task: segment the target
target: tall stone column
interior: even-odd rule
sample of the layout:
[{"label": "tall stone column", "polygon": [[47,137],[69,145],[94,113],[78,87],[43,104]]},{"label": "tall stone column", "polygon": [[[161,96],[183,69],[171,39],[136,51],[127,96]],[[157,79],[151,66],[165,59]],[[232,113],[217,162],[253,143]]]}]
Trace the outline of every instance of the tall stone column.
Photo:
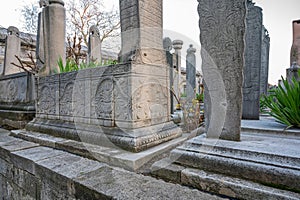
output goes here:
[{"label": "tall stone column", "polygon": [[298,20],[294,20],[292,24],[293,24],[293,41],[291,49],[290,64],[291,67],[295,61],[296,63],[296,64],[300,66],[300,19]]},{"label": "tall stone column", "polygon": [[210,0],[198,0],[199,3],[198,8],[200,33],[202,64],[202,69],[206,87],[205,90],[206,117],[206,132],[208,138],[217,138],[236,141],[240,140],[241,121],[242,109],[242,89],[244,61],[244,47],[245,23],[246,11],[245,0],[212,1]]},{"label": "tall stone column", "polygon": [[166,61],[166,55],[163,48],[162,0],[151,1],[137,0],[120,0],[120,11],[122,48],[121,49],[120,59],[122,62],[129,63],[131,74],[127,79],[128,83],[125,87],[129,90],[126,97],[130,104],[131,109],[127,111],[130,121],[122,120],[121,118],[116,120],[117,126],[122,127],[134,128],[141,127],[146,127],[150,125],[161,124],[170,121],[170,103],[169,80],[169,68]]},{"label": "tall stone column", "polygon": [[44,33],[45,25],[44,21],[45,19],[45,15],[44,8],[49,5],[49,2],[44,0],[40,0],[39,2],[40,8],[42,8],[41,12],[38,15],[38,24],[36,49],[36,55],[37,61],[36,61],[39,71],[40,76],[46,69],[45,66],[45,46]]},{"label": "tall stone column", "polygon": [[173,47],[175,51],[175,53],[176,69],[178,74],[177,75],[175,85],[176,85],[174,89],[176,95],[180,100],[181,94],[181,52],[183,44],[183,41],[181,40],[174,40],[173,43]]},{"label": "tall stone column", "polygon": [[243,110],[242,119],[259,120],[259,111],[260,89],[260,82],[261,60],[261,52],[262,40],[261,36],[262,26],[262,8],[255,6],[252,0],[247,0],[247,6],[246,29],[246,36],[245,59],[244,77],[243,90]]},{"label": "tall stone column", "polygon": [[269,65],[269,57],[270,43],[270,39],[269,34],[266,28],[264,27],[263,26],[262,33],[262,42],[261,59],[261,63],[260,82],[260,94],[267,94],[268,87],[268,83]]},{"label": "tall stone column", "polygon": [[135,61],[135,62],[151,64],[166,64],[166,59],[165,55],[163,51],[163,31],[162,27],[163,23],[163,19],[162,10],[163,12],[162,0],[151,1],[137,0],[119,0],[120,9],[121,31],[121,41],[122,45],[120,57],[121,62]]},{"label": "tall stone column", "polygon": [[21,45],[21,41],[19,36],[20,34],[19,29],[15,27],[11,26],[7,29],[8,33],[6,38],[5,53],[4,62],[3,75],[7,75],[17,73],[22,71],[21,69],[11,64],[12,63],[19,64],[19,62],[15,56],[19,56],[20,58]]},{"label": "tall stone column", "polygon": [[43,33],[45,54],[45,70],[41,71],[40,75],[45,76],[59,71],[59,68],[57,62],[61,57],[65,64],[66,51],[65,36],[65,24],[66,16],[65,12],[64,3],[62,0],[49,0],[49,4],[44,9],[43,21],[44,25]]},{"label": "tall stone column", "polygon": [[101,63],[101,46],[100,33],[98,29],[95,25],[94,25],[90,27],[89,34],[88,50],[89,56],[89,62],[92,62]]},{"label": "tall stone column", "polygon": [[196,87],[196,55],[195,57],[196,49],[192,47],[194,46],[192,45],[191,44],[188,50],[187,49],[186,62],[186,86],[187,100],[190,104],[195,97]]},{"label": "tall stone column", "polygon": [[169,70],[170,88],[170,111],[172,115],[174,112],[174,100],[172,88],[174,87],[174,75],[173,58],[173,54],[169,52],[172,50],[172,41],[169,37],[163,39],[163,47],[166,53],[167,62],[168,64]]}]

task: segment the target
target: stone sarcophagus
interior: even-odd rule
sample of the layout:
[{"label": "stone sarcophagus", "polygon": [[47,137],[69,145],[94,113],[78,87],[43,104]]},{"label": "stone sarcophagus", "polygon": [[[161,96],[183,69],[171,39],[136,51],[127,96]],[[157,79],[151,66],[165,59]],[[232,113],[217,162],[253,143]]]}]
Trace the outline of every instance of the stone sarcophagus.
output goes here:
[{"label": "stone sarcophagus", "polygon": [[26,130],[41,132],[84,142],[105,146],[110,145],[114,145],[130,151],[137,152],[148,148],[177,137],[181,135],[181,130],[170,120],[169,91],[166,79],[168,68],[157,65],[130,63],[115,65],[87,69],[76,72],[63,73],[50,76],[40,77],[37,83],[37,111],[36,118],[26,126]]},{"label": "stone sarcophagus", "polygon": [[35,77],[25,72],[21,73],[13,74],[0,77],[0,125],[4,126],[10,129],[17,129],[24,128],[26,124],[34,118],[35,114],[35,107],[34,103],[35,99],[34,90],[34,85]]}]

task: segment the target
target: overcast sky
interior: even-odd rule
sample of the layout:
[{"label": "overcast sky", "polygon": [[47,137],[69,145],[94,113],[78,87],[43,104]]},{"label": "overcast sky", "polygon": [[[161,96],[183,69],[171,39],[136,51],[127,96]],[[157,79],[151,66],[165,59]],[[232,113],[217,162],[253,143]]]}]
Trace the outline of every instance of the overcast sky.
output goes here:
[{"label": "overcast sky", "polygon": [[[264,23],[269,32],[271,40],[270,59],[269,82],[276,85],[281,75],[285,76],[285,71],[289,66],[289,58],[292,41],[292,21],[296,19],[300,19],[300,14],[299,10],[300,6],[300,0],[256,0],[258,6],[263,7]],[[164,0],[164,22],[165,36],[169,36],[172,40],[176,39],[180,39],[184,40],[184,44],[183,51],[185,52],[189,44],[193,44],[197,49],[197,55],[198,59],[197,61],[199,64],[200,55],[199,36],[200,32],[198,26],[197,0]],[[38,0],[10,0],[5,2],[0,8],[0,25],[6,28],[11,25],[20,26],[20,8],[25,4],[32,2],[38,2]],[[108,7],[118,4],[119,0],[104,0]]]}]

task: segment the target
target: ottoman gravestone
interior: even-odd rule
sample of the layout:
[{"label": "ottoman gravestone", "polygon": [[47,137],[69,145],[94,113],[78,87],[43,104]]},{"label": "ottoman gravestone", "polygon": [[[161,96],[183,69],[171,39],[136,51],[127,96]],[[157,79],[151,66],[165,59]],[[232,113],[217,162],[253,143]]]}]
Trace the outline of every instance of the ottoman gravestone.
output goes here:
[{"label": "ottoman gravestone", "polygon": [[203,0],[198,0],[199,4],[198,8],[200,33],[200,40],[202,47],[201,51],[202,59],[202,68],[205,85],[204,101],[206,105],[206,132],[208,138],[218,138],[228,140],[239,141],[241,128],[242,102],[242,89],[244,61],[244,49],[245,19],[246,9],[244,0],[217,1]]},{"label": "ottoman gravestone", "polygon": [[260,88],[260,83],[261,61],[262,39],[261,34],[262,28],[262,9],[254,4],[251,0],[247,0],[246,30],[246,34],[245,38],[246,42],[245,53],[244,81],[243,84],[243,105],[242,118],[246,119],[259,120],[259,110]]},{"label": "ottoman gravestone", "polygon": [[300,78],[298,75],[298,71],[300,70],[300,20],[294,20],[293,23],[293,41],[291,49],[290,59],[291,63],[290,64],[290,68],[287,69],[286,72],[287,79],[291,82],[292,78],[295,77],[298,81]]},{"label": "ottoman gravestone", "polygon": [[[50,74],[55,74],[53,73],[60,71],[57,62],[61,57],[64,64],[66,55],[65,34],[65,22],[66,16],[65,12],[64,3],[62,0],[50,0],[48,1],[41,1],[40,4],[43,8],[41,13],[40,26],[40,31],[38,32],[40,36],[40,40],[38,41],[43,49],[44,53],[44,60],[45,58],[44,64],[46,67],[41,70],[39,74],[41,76],[46,76]],[[40,34],[42,30],[42,35]],[[38,54],[41,56],[43,54]]]},{"label": "ottoman gravestone", "polygon": [[186,88],[187,100],[188,102],[192,102],[193,99],[195,99],[196,87],[196,55],[195,57],[196,49],[192,46],[194,45],[190,45],[188,51],[187,49],[186,62],[186,81],[187,83]]},{"label": "ottoman gravestone", "polygon": [[300,18],[299,20],[295,20],[292,22],[293,28],[293,40],[291,49],[290,62],[290,66],[292,66],[295,61],[297,65],[300,65]]},{"label": "ottoman gravestone", "polygon": [[268,87],[269,61],[270,42],[270,37],[268,32],[266,28],[263,25],[262,34],[262,42],[261,59],[261,63],[260,82],[260,94],[267,94]]},{"label": "ottoman gravestone", "polygon": [[89,34],[89,40],[88,44],[89,46],[88,50],[89,58],[89,62],[101,63],[101,46],[100,33],[98,29],[95,25],[94,25],[90,27]]},{"label": "ottoman gravestone", "polygon": [[4,62],[4,66],[3,70],[2,75],[7,75],[21,72],[22,70],[19,68],[13,65],[12,63],[19,64],[19,62],[15,56],[16,56],[20,57],[21,47],[21,40],[19,36],[20,34],[19,29],[15,27],[11,26],[7,29],[8,33],[6,39],[5,51]]}]

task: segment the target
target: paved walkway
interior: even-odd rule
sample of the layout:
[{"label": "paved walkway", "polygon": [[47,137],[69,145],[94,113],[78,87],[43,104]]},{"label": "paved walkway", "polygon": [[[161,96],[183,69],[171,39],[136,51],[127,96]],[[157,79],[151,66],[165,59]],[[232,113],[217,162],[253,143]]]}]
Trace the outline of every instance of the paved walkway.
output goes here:
[{"label": "paved walkway", "polygon": [[279,134],[294,136],[299,136],[300,138],[300,129],[298,128],[291,128],[287,129],[286,130],[287,126],[276,121],[274,118],[270,117],[266,117],[262,116],[264,117],[260,117],[260,120],[242,120],[241,127],[242,125],[242,131],[247,132],[258,132],[262,133]]}]

